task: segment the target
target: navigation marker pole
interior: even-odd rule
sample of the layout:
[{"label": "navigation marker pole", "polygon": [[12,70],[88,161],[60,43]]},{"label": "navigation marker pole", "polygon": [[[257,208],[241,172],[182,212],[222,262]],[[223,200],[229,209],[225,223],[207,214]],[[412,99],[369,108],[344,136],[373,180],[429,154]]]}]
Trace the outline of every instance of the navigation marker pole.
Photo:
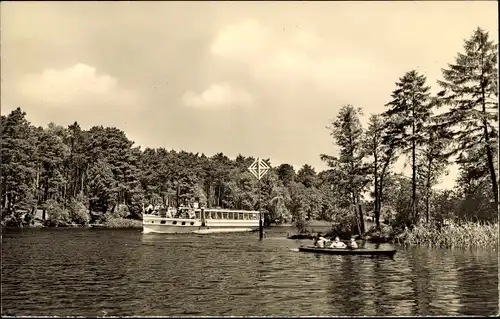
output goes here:
[{"label": "navigation marker pole", "polygon": [[[259,178],[258,181],[258,191],[259,189],[258,197],[258,201],[259,219],[259,239],[262,240],[263,238],[263,226],[261,208],[261,182]],[[259,170],[260,172],[260,169]]]},{"label": "navigation marker pole", "polygon": [[263,237],[263,225],[261,207],[261,181],[260,183],[261,178],[265,175],[270,168],[269,165],[259,158],[257,158],[248,168],[251,173],[258,179],[258,188],[259,192],[258,197],[259,222],[259,237],[261,241]]}]

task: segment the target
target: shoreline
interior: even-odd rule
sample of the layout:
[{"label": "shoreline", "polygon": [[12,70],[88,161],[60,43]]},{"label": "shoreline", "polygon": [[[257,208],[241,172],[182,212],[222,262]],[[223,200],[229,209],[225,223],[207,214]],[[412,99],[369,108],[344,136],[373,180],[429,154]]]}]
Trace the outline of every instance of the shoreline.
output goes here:
[{"label": "shoreline", "polygon": [[[445,226],[439,227],[432,225],[420,224],[409,229],[395,230],[388,226],[383,226],[381,230],[376,230],[372,228],[365,232],[358,240],[376,244],[382,244],[386,243],[406,247],[458,248],[466,249],[473,248],[483,248],[498,249],[499,245],[499,223],[480,223],[469,221],[459,223],[451,223]],[[287,239],[295,240],[306,239],[313,239],[317,233],[310,231],[304,233],[297,233],[287,236]],[[326,233],[322,236],[331,237],[332,233]],[[344,240],[347,238],[340,238]]]},{"label": "shoreline", "polygon": [[[53,229],[58,228],[142,228],[142,221],[129,219],[123,219],[129,221],[136,221],[140,223],[131,222],[133,223],[133,225],[121,226],[109,225],[104,223],[100,224],[92,224],[84,225],[74,224],[70,224],[62,226],[56,226],[34,225],[21,227],[13,226],[9,226],[1,225],[2,228],[9,228],[13,229],[20,228],[18,229],[27,228],[31,229],[38,228],[49,228]],[[269,226],[264,226],[263,229],[278,228],[292,228],[296,226],[290,225],[271,225]]]},{"label": "shoreline", "polygon": [[[498,249],[499,243],[498,223],[478,223],[469,221],[458,224],[452,224],[439,228],[429,225],[423,224],[413,227],[412,229],[394,230],[389,226],[383,226],[379,232],[371,228],[361,237],[357,239],[368,243],[379,244],[387,243],[407,247],[464,248],[489,248]],[[53,229],[57,228],[66,229],[72,228],[99,229],[142,229],[142,220],[119,218],[113,218],[103,223],[82,225],[72,224],[61,226],[46,226],[39,223],[25,227],[21,227],[1,225],[2,229],[36,229],[49,228]],[[282,236],[290,240],[312,240],[319,232],[312,229],[305,233],[300,233],[296,231],[293,233],[286,232]],[[288,225],[269,225],[263,229],[289,229],[294,226]],[[333,235],[328,232],[323,232],[324,236],[330,237]]]}]

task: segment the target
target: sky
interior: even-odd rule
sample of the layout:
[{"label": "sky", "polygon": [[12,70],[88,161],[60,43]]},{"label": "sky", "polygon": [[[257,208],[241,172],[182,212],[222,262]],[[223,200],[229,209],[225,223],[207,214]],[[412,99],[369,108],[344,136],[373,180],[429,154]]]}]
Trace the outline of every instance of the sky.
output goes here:
[{"label": "sky", "polygon": [[[362,123],[366,126],[368,115],[383,112],[398,79],[413,68],[427,76],[428,84],[437,92],[436,80],[441,79],[441,69],[454,62],[457,53],[463,51],[463,43],[478,26],[488,31],[496,43],[498,38],[497,1],[306,2],[170,2],[1,2],[1,114],[8,114],[13,108],[22,107],[32,125],[45,126],[50,122],[66,126],[76,121],[85,129],[98,125],[117,127],[142,148],[157,147],[203,153],[208,156],[221,152],[233,159],[238,155],[270,158],[273,166],[288,162],[297,169],[307,162],[318,172],[327,168],[319,154],[335,154],[337,149],[327,127],[343,105],[350,104],[363,109]],[[438,187],[449,188],[453,186],[457,171],[453,165]],[[404,167],[405,158],[400,158],[395,169],[409,175],[409,167]]]}]

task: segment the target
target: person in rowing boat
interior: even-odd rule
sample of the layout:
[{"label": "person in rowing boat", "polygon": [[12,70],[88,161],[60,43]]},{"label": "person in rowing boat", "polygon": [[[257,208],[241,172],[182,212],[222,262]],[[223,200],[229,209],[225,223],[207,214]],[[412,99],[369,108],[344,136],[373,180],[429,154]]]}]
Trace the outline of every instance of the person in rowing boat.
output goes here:
[{"label": "person in rowing boat", "polygon": [[352,249],[357,249],[358,247],[358,246],[354,238],[351,238],[349,245],[349,248]]},{"label": "person in rowing boat", "polygon": [[339,236],[335,237],[335,241],[330,245],[330,248],[345,248],[347,247],[344,242],[340,241],[339,237],[337,237]]},{"label": "person in rowing boat", "polygon": [[315,237],[314,245],[315,247],[324,248],[326,243],[328,240],[326,238],[322,237],[321,233],[317,233],[319,234]]}]

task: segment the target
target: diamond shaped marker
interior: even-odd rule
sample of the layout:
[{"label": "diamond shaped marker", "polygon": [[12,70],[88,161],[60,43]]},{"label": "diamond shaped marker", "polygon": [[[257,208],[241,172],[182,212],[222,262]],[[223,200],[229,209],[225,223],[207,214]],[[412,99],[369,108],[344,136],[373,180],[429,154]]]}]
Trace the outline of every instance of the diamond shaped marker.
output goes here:
[{"label": "diamond shaped marker", "polygon": [[270,168],[269,165],[259,158],[257,158],[248,168],[251,173],[258,179],[260,180],[267,172]]}]

